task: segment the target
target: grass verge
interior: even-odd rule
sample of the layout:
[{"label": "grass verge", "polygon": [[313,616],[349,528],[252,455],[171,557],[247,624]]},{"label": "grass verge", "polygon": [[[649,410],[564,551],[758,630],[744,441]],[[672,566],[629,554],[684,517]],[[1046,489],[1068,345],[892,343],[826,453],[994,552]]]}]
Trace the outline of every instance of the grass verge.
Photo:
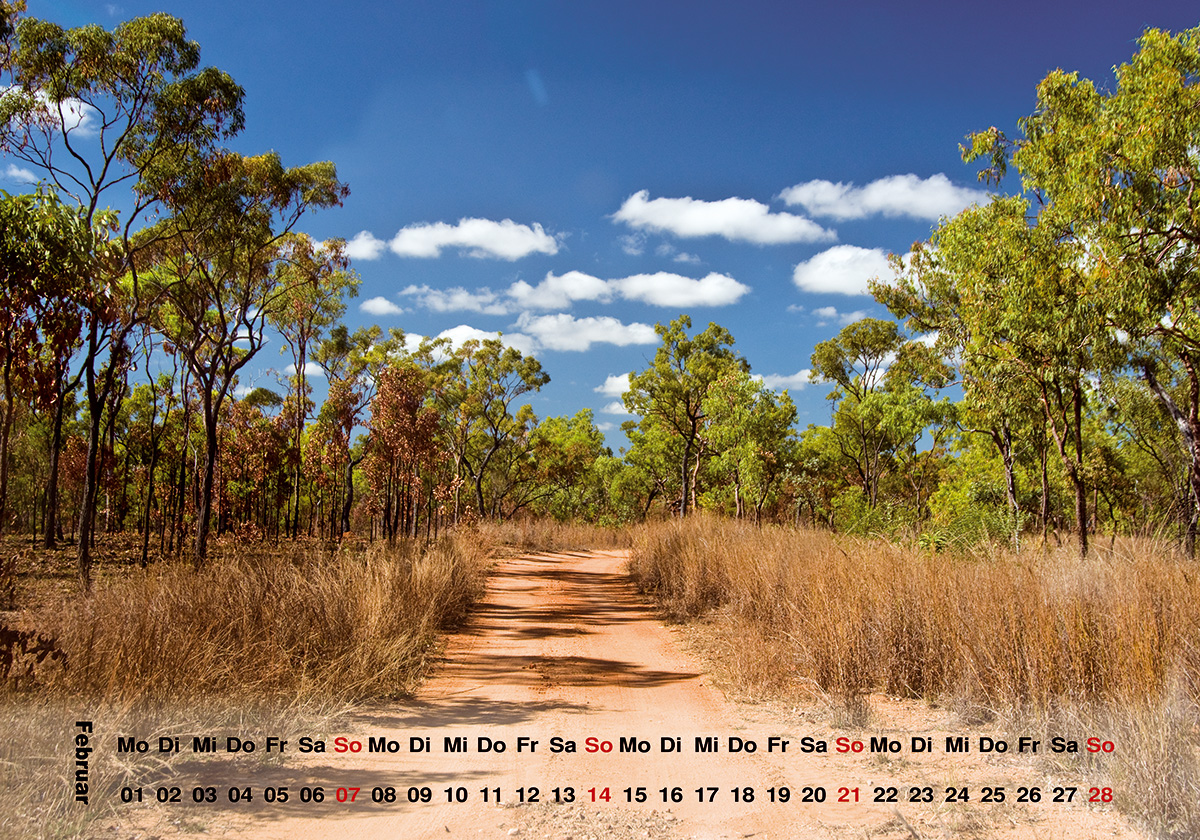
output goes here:
[{"label": "grass verge", "polygon": [[[64,586],[43,587],[30,609],[6,613],[0,643],[8,641],[0,698],[0,836],[58,839],[91,837],[114,806],[123,779],[144,778],[153,771],[154,755],[114,755],[113,738],[123,731],[170,733],[186,721],[187,732],[257,730],[280,734],[318,730],[355,702],[410,694],[437,655],[441,631],[459,620],[483,591],[491,547],[479,533],[459,533],[433,543],[345,544],[338,550],[303,544],[274,548],[226,543],[199,574],[184,562],[159,563],[143,570],[131,563],[106,569],[91,595],[66,595]],[[104,782],[91,808],[75,804],[72,781],[75,726],[77,720],[96,720],[97,734],[89,775]],[[38,645],[52,644],[54,655],[38,659]]]},{"label": "grass verge", "polygon": [[832,701],[844,725],[863,725],[866,713],[864,698],[875,692],[940,702],[976,719],[1042,721],[1047,728],[1067,717],[1082,731],[1108,732],[1121,746],[1107,766],[1120,789],[1118,805],[1159,837],[1200,837],[1198,734],[1200,730],[1200,579],[1193,564],[1153,545],[1122,541],[1081,561],[1072,550],[944,554],[905,549],[890,543],[696,517],[643,527],[636,536],[630,569],[642,590],[654,596],[669,616],[681,620],[706,616],[711,625],[706,635],[726,680],[743,692],[765,694],[803,690]]}]

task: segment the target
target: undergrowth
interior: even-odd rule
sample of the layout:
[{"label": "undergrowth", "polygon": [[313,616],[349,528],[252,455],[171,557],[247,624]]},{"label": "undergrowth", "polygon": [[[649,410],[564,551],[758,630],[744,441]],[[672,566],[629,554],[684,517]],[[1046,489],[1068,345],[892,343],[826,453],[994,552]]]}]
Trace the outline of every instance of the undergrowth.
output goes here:
[{"label": "undergrowth", "polygon": [[1160,837],[1200,837],[1200,762],[1196,756],[1200,724],[1200,578],[1193,562],[1181,559],[1162,544],[1121,540],[1097,548],[1083,561],[1072,548],[1045,550],[1036,546],[1015,554],[990,543],[981,551],[934,552],[823,532],[758,527],[706,517],[643,526],[637,533],[630,568],[640,588],[655,597],[668,615],[679,620],[709,616],[717,646],[736,638],[736,655],[720,657],[726,678],[742,689],[760,693],[805,690],[836,701],[844,721],[861,724],[866,713],[864,698],[874,692],[933,701],[989,719],[1059,720],[1064,714],[1117,740],[1122,746],[1107,765],[1124,794],[1118,804]]},{"label": "undergrowth", "polygon": [[[411,693],[437,654],[440,632],[459,620],[482,592],[491,549],[482,534],[466,532],[448,536],[430,545],[414,542],[363,544],[348,541],[338,549],[303,543],[276,547],[243,543],[222,546],[199,574],[186,562],[163,562],[142,570],[133,565],[104,575],[91,594],[44,600],[33,608],[5,617],[12,625],[0,700],[0,837],[59,838],[89,837],[116,802],[119,786],[154,773],[156,754],[116,755],[112,747],[116,734],[221,731],[265,731],[280,735],[317,730],[359,701]],[[98,806],[83,808],[73,801],[72,756],[75,720],[95,720],[96,732],[90,770]],[[38,660],[34,643],[51,646],[55,655]]]},{"label": "undergrowth", "polygon": [[66,655],[67,668],[46,674],[44,690],[69,696],[127,702],[205,697],[276,697],[350,700],[406,694],[412,690],[436,650],[438,631],[462,617],[483,589],[488,547],[476,536],[451,535],[431,545],[405,542],[335,550],[312,548],[230,552],[215,558],[198,574],[185,563],[156,564],[100,584],[90,596],[69,600],[37,617],[38,630],[50,634]]}]

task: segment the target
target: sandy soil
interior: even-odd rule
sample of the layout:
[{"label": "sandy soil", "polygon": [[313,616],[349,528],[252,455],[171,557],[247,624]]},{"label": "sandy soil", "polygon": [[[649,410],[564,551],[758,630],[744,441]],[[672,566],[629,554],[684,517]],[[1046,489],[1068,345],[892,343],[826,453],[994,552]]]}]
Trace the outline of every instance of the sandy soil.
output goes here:
[{"label": "sandy soil", "polygon": [[[188,834],[273,840],[411,838],[765,838],[1137,838],[1108,804],[1087,805],[1089,779],[1051,779],[1033,755],[946,755],[945,737],[995,735],[990,731],[955,728],[947,711],[875,697],[869,730],[833,729],[826,708],[785,709],[728,702],[683,647],[677,631],[664,626],[628,584],[620,551],[518,557],[500,564],[490,581],[489,594],[462,631],[449,639],[444,663],[413,702],[357,712],[332,733],[312,733],[327,743],[328,752],[301,754],[294,743],[272,761],[261,754],[267,733],[260,733],[257,761],[195,760],[185,751],[172,764],[185,803],[136,809],[135,822],[101,827],[97,836],[153,838]],[[836,738],[868,742],[874,736],[902,741],[900,753],[836,753]],[[193,784],[218,787],[217,803],[192,806],[189,793]],[[226,788],[251,785],[256,795],[251,803],[227,804]],[[1037,786],[1044,796],[1039,804],[1018,804],[1016,788]],[[1056,784],[1079,787],[1072,804],[1050,802]],[[382,736],[399,744],[396,752],[368,753],[368,739]],[[289,803],[265,803],[263,787],[289,787]],[[982,803],[983,787],[1005,786],[1004,803]],[[300,788],[324,787],[324,802],[298,802]],[[337,736],[364,744],[359,753],[334,753]],[[828,743],[828,754],[802,753],[804,736]],[[933,738],[933,753],[912,753],[912,737]],[[896,803],[875,802],[876,788],[897,787]],[[944,802],[947,787],[969,790],[968,802]],[[505,751],[478,752],[480,738],[505,741]],[[717,753],[699,753],[695,740],[712,737],[720,744]],[[445,739],[467,738],[468,752],[446,752]],[[756,742],[756,752],[730,752],[731,739]],[[647,742],[647,751],[620,751],[621,738]],[[337,788],[359,788],[355,802],[337,803]],[[429,737],[430,751],[410,752],[410,740]],[[552,751],[553,738],[575,742],[576,751]],[[911,788],[922,798],[928,786],[933,802],[910,802]],[[382,799],[394,788],[395,802],[371,802],[374,788]],[[426,787],[431,801],[409,803],[409,789],[419,798]],[[588,752],[588,738],[613,748]],[[802,802],[807,787],[811,798],[824,794],[825,802]],[[663,752],[664,742],[678,738],[678,749]]]}]

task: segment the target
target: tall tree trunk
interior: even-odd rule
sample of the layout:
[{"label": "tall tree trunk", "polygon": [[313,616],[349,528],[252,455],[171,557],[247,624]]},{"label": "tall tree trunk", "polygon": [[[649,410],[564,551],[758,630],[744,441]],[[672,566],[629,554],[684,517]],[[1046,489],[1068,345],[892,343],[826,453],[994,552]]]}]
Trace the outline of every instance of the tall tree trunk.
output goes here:
[{"label": "tall tree trunk", "polygon": [[1073,421],[1073,432],[1075,455],[1075,467],[1072,471],[1072,479],[1075,485],[1076,505],[1076,517],[1079,530],[1079,549],[1081,558],[1086,557],[1089,548],[1088,537],[1089,525],[1087,499],[1086,477],[1084,473],[1084,456],[1082,432],[1082,410],[1084,397],[1078,380],[1076,380],[1072,392],[1074,414]]},{"label": "tall tree trunk", "polygon": [[97,354],[97,327],[93,325],[89,334],[89,353],[85,368],[85,379],[89,413],[88,440],[84,474],[84,486],[78,521],[77,570],[81,584],[88,590],[91,586],[91,542],[96,500],[98,491],[102,424],[106,402],[103,384],[105,376],[103,371],[98,388],[93,363]]},{"label": "tall tree trunk", "polygon": [[205,413],[205,428],[206,454],[201,491],[197,513],[197,520],[194,565],[197,571],[203,568],[207,555],[209,533],[218,442],[217,425],[217,414],[220,407],[212,407],[211,398],[206,398]]},{"label": "tall tree trunk", "polygon": [[147,478],[147,485],[142,525],[143,538],[140,562],[140,567],[145,568],[148,564],[148,549],[150,538],[151,511],[154,501],[154,476],[159,456],[159,449],[156,440],[152,444],[151,461]]},{"label": "tall tree trunk", "polygon": [[1190,493],[1192,503],[1185,534],[1185,552],[1188,557],[1194,557],[1197,537],[1197,524],[1200,519],[1200,408],[1196,405],[1200,397],[1200,374],[1190,354],[1183,354],[1182,358],[1188,378],[1189,409],[1186,416],[1179,408],[1171,396],[1157,380],[1153,364],[1149,361],[1142,361],[1143,378],[1163,407],[1175,422],[1183,442],[1188,457]]},{"label": "tall tree trunk", "polygon": [[113,416],[120,409],[120,395],[114,393],[115,376],[123,367],[125,349],[124,334],[111,336],[108,363],[100,372],[98,383],[94,364],[99,351],[99,329],[94,323],[89,332],[89,352],[84,364],[86,389],[90,416],[87,458],[84,474],[84,491],[79,520],[78,571],[82,585],[90,589],[91,581],[91,551],[93,540],[96,505],[102,464],[100,456],[104,431],[103,422],[110,395],[115,397],[111,410]]},{"label": "tall tree trunk", "polygon": [[58,392],[56,397],[49,456],[49,474],[47,483],[43,525],[44,535],[43,546],[47,549],[56,548],[59,525],[58,509],[59,505],[58,480],[60,457],[62,445],[62,432],[66,391],[65,373],[60,371],[57,386]]},{"label": "tall tree trunk", "polygon": [[689,440],[685,446],[681,469],[681,489],[680,512],[680,518],[686,517],[689,499],[691,445]]},{"label": "tall tree trunk", "polygon": [[342,534],[349,533],[351,513],[354,500],[353,469],[360,459],[356,460],[352,458],[348,458],[345,470],[345,488],[341,513],[341,530]]},{"label": "tall tree trunk", "polygon": [[12,352],[6,352],[5,356],[3,377],[4,399],[4,413],[3,420],[0,424],[0,535],[4,532],[6,525],[9,471],[10,443],[14,409],[11,373],[12,361]]}]

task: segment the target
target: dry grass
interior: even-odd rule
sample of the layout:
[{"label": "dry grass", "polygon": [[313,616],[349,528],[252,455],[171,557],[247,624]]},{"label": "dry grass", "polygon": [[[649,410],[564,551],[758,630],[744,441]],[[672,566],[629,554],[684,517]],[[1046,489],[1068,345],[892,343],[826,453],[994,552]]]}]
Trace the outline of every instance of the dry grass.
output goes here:
[{"label": "dry grass", "polygon": [[462,616],[483,588],[488,552],[479,537],[454,535],[428,546],[412,543],[382,544],[331,551],[310,547],[224,553],[199,574],[183,563],[158,563],[145,570],[131,568],[98,584],[92,595],[45,606],[25,622],[52,636],[68,658],[66,669],[40,668],[41,688],[67,696],[126,703],[212,696],[227,698],[272,696],[348,700],[405,694],[412,689],[435,651],[438,631]]},{"label": "dry grass", "polygon": [[1118,542],[1081,562],[1073,550],[936,554],[906,549],[882,541],[846,538],[826,533],[755,527],[698,516],[690,521],[649,525],[637,533],[631,568],[636,579],[676,620],[710,616],[712,647],[736,650],[736,656],[723,657],[726,678],[749,693],[809,690],[834,703],[844,724],[864,723],[865,696],[872,692],[932,700],[962,710],[966,719],[1041,720],[1048,726],[1064,718],[1118,741],[1120,749],[1107,765],[1125,794],[1122,808],[1163,837],[1200,836],[1200,763],[1197,759],[1200,691],[1200,576],[1195,565],[1152,543]]},{"label": "dry grass", "polygon": [[[173,733],[186,721],[187,731],[265,731],[281,735],[318,731],[357,700],[406,694],[414,688],[437,651],[440,631],[461,617],[482,592],[490,551],[481,534],[458,534],[428,546],[416,543],[350,545],[334,551],[311,544],[270,549],[264,546],[224,544],[204,571],[196,574],[188,563],[160,563],[143,571],[130,564],[110,563],[91,596],[67,595],[64,587],[43,588],[30,608],[4,616],[6,623],[45,633],[66,656],[67,668],[48,658],[40,664],[18,656],[0,697],[0,837],[59,838],[91,837],[118,800],[120,786],[153,773],[156,754],[117,756],[111,748],[115,734],[138,732]],[[96,806],[84,808],[72,802],[71,754],[75,720],[95,720],[97,749],[91,756],[91,777],[99,783]],[[34,663],[33,677],[12,679]]]},{"label": "dry grass", "polygon": [[559,523],[549,519],[522,519],[502,522],[486,521],[478,523],[475,530],[491,543],[517,552],[556,551],[574,551],[596,549],[628,548],[632,546],[633,532],[628,528],[610,527],[585,523]]}]

